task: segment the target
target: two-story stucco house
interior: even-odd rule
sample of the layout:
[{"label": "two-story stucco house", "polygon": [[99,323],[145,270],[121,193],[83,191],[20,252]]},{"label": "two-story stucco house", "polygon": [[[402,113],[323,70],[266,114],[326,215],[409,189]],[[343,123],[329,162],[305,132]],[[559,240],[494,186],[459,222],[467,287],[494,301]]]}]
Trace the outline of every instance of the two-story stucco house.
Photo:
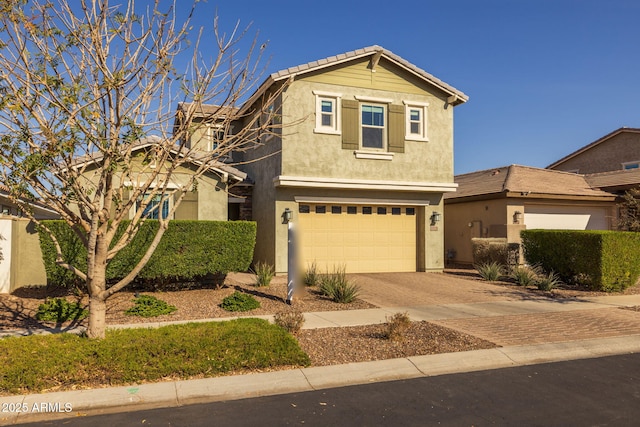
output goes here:
[{"label": "two-story stucco house", "polygon": [[444,268],[443,229],[442,225],[443,193],[456,190],[453,180],[453,107],[468,101],[466,95],[382,47],[372,46],[272,73],[240,110],[247,111],[268,111],[271,106],[260,105],[265,94],[274,93],[284,85],[285,89],[272,104],[278,111],[278,129],[274,134],[264,135],[259,147],[243,154],[241,167],[253,182],[252,201],[252,218],[259,224],[255,260],[273,264],[279,273],[287,270],[288,226],[282,221],[286,210],[292,212],[297,236],[301,265],[315,263],[320,271],[344,265],[347,272],[434,271]]}]

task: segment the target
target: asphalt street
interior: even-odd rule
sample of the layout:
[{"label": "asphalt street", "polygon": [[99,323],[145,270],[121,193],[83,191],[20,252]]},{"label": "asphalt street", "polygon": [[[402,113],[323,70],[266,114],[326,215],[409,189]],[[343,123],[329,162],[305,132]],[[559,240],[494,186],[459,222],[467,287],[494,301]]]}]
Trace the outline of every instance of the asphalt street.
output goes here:
[{"label": "asphalt street", "polygon": [[249,399],[86,417],[79,416],[75,418],[27,425],[70,426],[105,425],[112,426],[273,426],[293,425],[316,426],[424,426],[439,425],[462,426],[508,425],[547,426],[615,426],[638,425],[640,418],[640,354],[624,355],[439,376],[338,388]]}]

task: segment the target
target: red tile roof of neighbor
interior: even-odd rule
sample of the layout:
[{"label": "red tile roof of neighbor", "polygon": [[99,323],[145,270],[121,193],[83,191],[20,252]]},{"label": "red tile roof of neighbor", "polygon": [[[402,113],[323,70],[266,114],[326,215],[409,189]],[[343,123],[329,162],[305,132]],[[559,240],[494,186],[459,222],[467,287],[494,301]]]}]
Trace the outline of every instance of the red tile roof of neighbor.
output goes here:
[{"label": "red tile roof of neighbor", "polygon": [[466,197],[515,193],[519,193],[523,196],[532,196],[539,195],[564,197],[569,196],[607,198],[611,200],[614,196],[607,192],[591,188],[584,175],[518,165],[511,165],[502,167],[479,171],[455,176],[454,180],[458,185],[458,190],[454,193],[445,193],[445,199],[458,199]]}]

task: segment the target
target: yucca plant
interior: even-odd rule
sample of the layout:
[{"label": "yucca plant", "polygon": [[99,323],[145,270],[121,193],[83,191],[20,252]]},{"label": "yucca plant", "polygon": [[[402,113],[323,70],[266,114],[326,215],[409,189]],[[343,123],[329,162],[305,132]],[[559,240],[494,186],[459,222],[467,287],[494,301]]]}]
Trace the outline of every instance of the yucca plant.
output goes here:
[{"label": "yucca plant", "polygon": [[315,261],[308,265],[304,273],[303,281],[306,286],[316,286],[319,281],[319,275],[317,271],[317,265]]},{"label": "yucca plant", "polygon": [[342,303],[352,303],[357,297],[360,290],[358,286],[347,279],[346,274],[346,269],[344,266],[335,268],[333,272],[322,275],[319,279],[319,284],[320,292],[335,302]]},{"label": "yucca plant", "polygon": [[539,275],[536,281],[536,285],[539,290],[549,291],[563,284],[558,274],[552,271],[544,274]]},{"label": "yucca plant", "polygon": [[275,269],[272,265],[265,262],[259,262],[255,265],[255,269],[256,279],[255,286],[260,287],[268,286],[275,275]]},{"label": "yucca plant", "polygon": [[510,276],[514,281],[517,285],[524,286],[531,286],[535,285],[537,278],[539,273],[535,267],[521,266],[517,266],[512,272]]},{"label": "yucca plant", "polygon": [[484,280],[489,281],[496,281],[504,276],[504,267],[500,264],[496,262],[490,262],[477,265],[475,267],[479,274]]}]

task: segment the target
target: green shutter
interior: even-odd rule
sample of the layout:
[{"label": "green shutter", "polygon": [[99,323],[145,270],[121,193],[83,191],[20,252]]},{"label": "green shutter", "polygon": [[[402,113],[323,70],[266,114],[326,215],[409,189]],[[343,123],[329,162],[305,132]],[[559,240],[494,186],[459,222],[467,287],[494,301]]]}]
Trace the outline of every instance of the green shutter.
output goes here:
[{"label": "green shutter", "polygon": [[[198,192],[192,191],[188,191],[185,195],[180,204],[177,208],[174,215],[174,219],[179,220],[198,220]],[[174,200],[177,200],[181,196],[182,192],[177,191],[174,196]]]},{"label": "green shutter", "polygon": [[389,105],[388,109],[389,113],[389,119],[388,150],[389,152],[404,153],[405,131],[405,108],[401,105]]},{"label": "green shutter", "polygon": [[360,123],[358,117],[359,104],[358,101],[350,100],[342,100],[342,149],[357,150],[359,147],[359,127]]}]

